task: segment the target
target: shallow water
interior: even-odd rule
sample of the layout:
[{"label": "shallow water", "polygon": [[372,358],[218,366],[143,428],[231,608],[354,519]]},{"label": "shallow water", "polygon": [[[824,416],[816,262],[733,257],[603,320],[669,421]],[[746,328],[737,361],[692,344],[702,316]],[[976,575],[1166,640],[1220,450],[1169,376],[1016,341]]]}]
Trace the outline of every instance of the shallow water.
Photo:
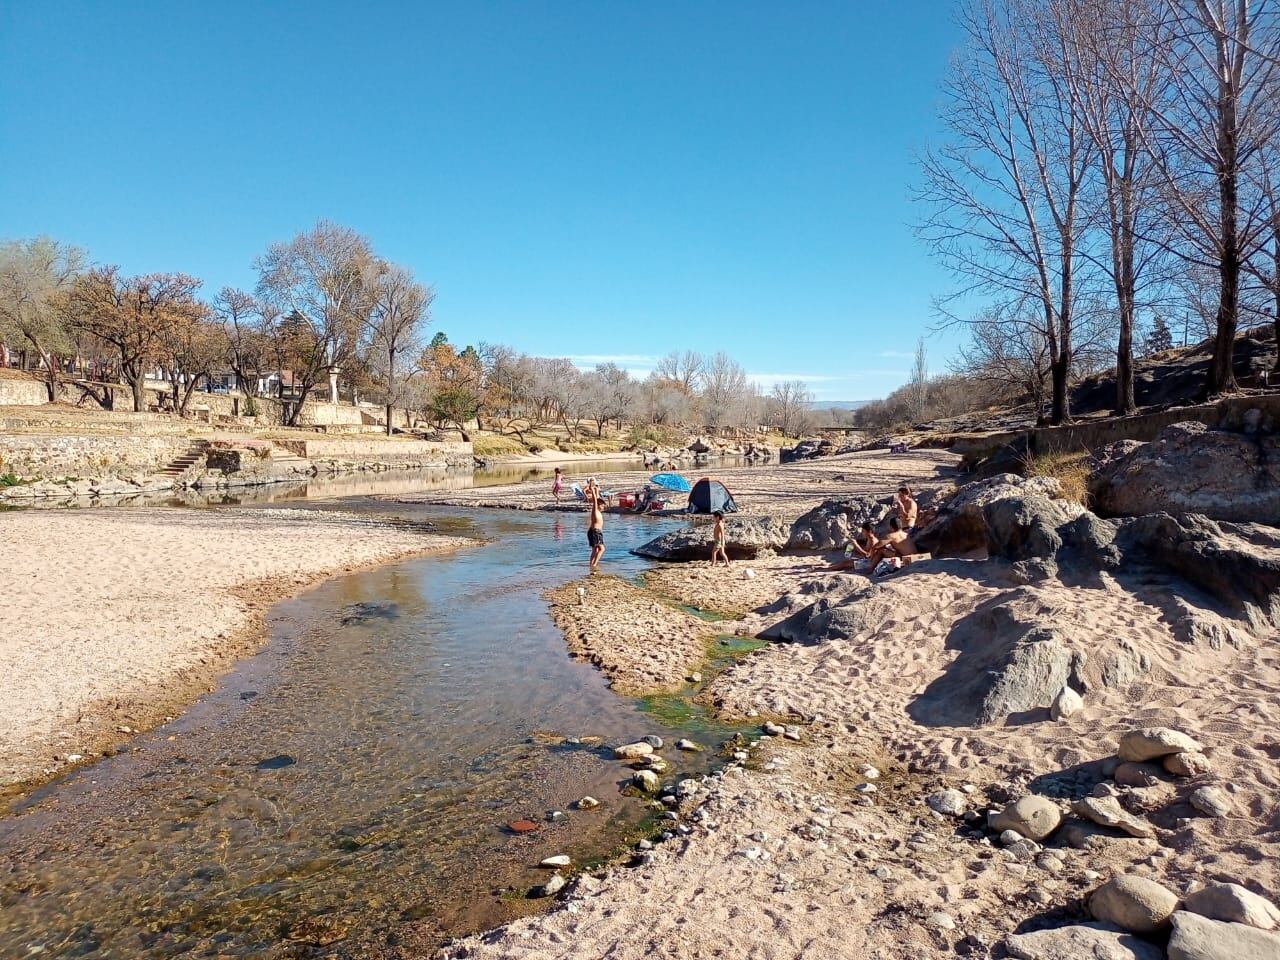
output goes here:
[{"label": "shallow water", "polygon": [[[669,739],[688,735],[713,748],[731,733],[675,697],[646,704],[612,695],[598,671],[569,659],[541,592],[585,572],[581,520],[554,514],[495,511],[422,510],[441,529],[486,537],[490,544],[335,579],[276,608],[269,619],[271,642],[180,718],[134,741],[130,749],[33,792],[0,826],[0,957],[398,956],[450,935],[485,928],[530,909],[523,892],[549,875],[535,866],[545,856],[567,852],[582,864],[614,849],[652,813],[643,802],[620,791],[630,773],[599,747],[556,745],[551,735],[598,736],[608,745],[655,732]],[[610,522],[607,571],[631,577],[645,565],[625,552],[672,523],[643,517]],[[663,751],[680,774],[703,771],[714,751],[692,754]],[[516,837],[503,826],[524,817],[540,823],[537,832]],[[600,799],[599,809],[578,812],[570,805],[586,793]],[[288,940],[306,941],[339,940],[323,949]],[[567,812],[564,823],[547,821],[553,809]]]}]

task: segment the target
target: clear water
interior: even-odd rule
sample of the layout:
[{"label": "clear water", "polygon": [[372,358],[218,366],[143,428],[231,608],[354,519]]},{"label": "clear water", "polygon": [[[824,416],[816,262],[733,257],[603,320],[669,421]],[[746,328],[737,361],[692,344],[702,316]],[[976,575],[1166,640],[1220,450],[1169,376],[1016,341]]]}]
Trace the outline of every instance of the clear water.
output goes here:
[{"label": "clear water", "polygon": [[[564,852],[584,864],[616,848],[628,834],[648,828],[649,807],[620,790],[630,774],[601,747],[556,744],[557,736],[600,736],[605,746],[655,732],[668,738],[690,735],[712,748],[702,755],[663,751],[681,774],[702,771],[720,742],[732,732],[674,698],[647,704],[615,696],[595,669],[570,660],[548,613],[542,591],[585,573],[586,549],[581,517],[511,511],[476,512],[421,509],[441,529],[483,536],[490,544],[343,577],[278,606],[269,617],[271,642],[177,720],[135,740],[131,748],[30,794],[0,826],[0,957],[161,957],[394,956],[501,922],[530,908],[523,892],[548,877],[537,861]],[[634,577],[645,563],[625,552],[673,522],[636,517],[609,522],[608,572]],[[504,825],[522,817],[541,824],[533,834],[513,836]],[[593,811],[574,811],[572,803],[587,793],[602,801]],[[566,822],[548,822],[552,810],[566,811]]]}]

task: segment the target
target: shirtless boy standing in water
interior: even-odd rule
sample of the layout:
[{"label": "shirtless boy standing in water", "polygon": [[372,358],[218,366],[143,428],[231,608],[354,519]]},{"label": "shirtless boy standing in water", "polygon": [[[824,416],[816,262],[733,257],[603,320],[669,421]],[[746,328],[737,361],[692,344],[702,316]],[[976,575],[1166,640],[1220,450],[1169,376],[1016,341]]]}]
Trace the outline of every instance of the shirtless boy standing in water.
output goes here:
[{"label": "shirtless boy standing in water", "polygon": [[589,567],[592,573],[597,570],[600,558],[605,548],[603,529],[603,509],[604,501],[597,496],[589,500],[589,523],[587,533],[587,537],[590,548],[590,556]]}]

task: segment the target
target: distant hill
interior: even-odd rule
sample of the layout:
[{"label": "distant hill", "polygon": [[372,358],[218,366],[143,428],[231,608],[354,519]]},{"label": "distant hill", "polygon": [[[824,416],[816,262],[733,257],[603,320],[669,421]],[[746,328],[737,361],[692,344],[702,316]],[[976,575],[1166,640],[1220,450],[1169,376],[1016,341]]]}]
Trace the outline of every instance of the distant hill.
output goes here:
[{"label": "distant hill", "polygon": [[857,410],[871,401],[865,400],[815,400],[810,405],[811,409],[820,410],[840,409],[841,410]]}]

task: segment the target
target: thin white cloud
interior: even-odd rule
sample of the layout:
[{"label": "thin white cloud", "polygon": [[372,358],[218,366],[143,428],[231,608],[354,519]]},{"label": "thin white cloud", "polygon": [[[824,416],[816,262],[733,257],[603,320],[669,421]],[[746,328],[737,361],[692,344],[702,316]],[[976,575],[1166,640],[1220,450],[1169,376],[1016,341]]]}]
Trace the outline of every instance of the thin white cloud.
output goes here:
[{"label": "thin white cloud", "polygon": [[888,350],[879,353],[878,356],[882,358],[893,359],[912,359],[916,355],[912,352],[908,352]]}]

